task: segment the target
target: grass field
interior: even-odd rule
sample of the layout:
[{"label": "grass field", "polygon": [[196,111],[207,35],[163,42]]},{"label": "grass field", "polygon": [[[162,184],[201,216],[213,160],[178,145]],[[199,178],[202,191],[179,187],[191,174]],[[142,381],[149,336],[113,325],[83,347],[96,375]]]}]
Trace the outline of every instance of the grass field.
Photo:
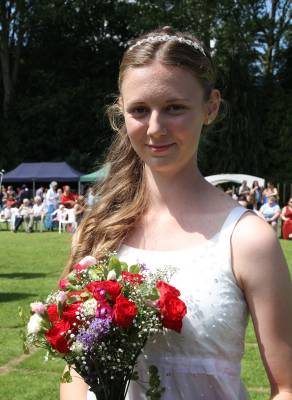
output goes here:
[{"label": "grass field", "polygon": [[[59,377],[64,365],[63,360],[53,361],[44,364],[43,357],[43,352],[39,350],[28,356],[22,355],[22,347],[19,332],[18,306],[20,305],[28,310],[31,302],[45,297],[56,285],[69,251],[71,238],[69,234],[45,233],[26,234],[22,232],[16,233],[0,231],[0,300],[1,304],[0,323],[0,399],[11,400],[58,400]],[[268,383],[260,359],[252,326],[249,324],[246,336],[246,353],[243,361],[242,378],[253,400],[261,400],[268,399],[269,395]],[[289,264],[290,271],[292,271],[292,242],[281,242],[282,246]]]}]

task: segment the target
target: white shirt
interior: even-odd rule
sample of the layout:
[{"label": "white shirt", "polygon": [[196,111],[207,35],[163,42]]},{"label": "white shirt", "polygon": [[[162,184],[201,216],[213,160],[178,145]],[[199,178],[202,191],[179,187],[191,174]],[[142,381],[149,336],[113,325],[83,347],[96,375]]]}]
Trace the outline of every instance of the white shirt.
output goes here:
[{"label": "white shirt", "polygon": [[57,192],[51,188],[47,191],[46,196],[46,202],[47,206],[48,206],[52,205],[56,207],[57,205],[57,200],[58,196]]}]

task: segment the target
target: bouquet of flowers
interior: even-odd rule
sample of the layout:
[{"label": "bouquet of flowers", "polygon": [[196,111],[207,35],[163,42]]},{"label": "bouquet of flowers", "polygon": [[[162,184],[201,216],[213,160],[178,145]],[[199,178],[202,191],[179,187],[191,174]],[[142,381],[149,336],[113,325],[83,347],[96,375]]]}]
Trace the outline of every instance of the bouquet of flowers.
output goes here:
[{"label": "bouquet of flowers", "polygon": [[[170,272],[166,270],[158,270],[154,273],[149,272],[143,265],[128,265],[120,261],[113,253],[98,263],[94,257],[88,256],[81,260],[67,278],[59,281],[59,290],[51,293],[44,302],[31,303],[31,315],[25,336],[25,345],[27,349],[32,346],[45,348],[52,357],[60,356],[67,362],[69,369],[62,377],[63,383],[71,380],[70,368],[74,368],[84,379],[99,400],[124,400],[131,379],[139,379],[134,369],[137,359],[148,339],[158,333],[163,333],[166,328],[181,332],[182,320],[186,313],[186,306],[180,298],[180,291],[168,284]],[[160,386],[160,380],[156,366],[149,366],[149,389],[145,395],[151,399],[159,399],[163,390]]]}]

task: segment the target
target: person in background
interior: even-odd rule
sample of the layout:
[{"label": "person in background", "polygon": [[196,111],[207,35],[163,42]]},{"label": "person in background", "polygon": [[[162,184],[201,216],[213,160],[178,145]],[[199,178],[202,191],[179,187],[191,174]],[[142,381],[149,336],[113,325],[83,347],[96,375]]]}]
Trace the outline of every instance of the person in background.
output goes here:
[{"label": "person in background", "polygon": [[39,196],[41,199],[42,201],[44,198],[44,186],[42,186],[37,189],[35,194],[37,195],[35,196]]},{"label": "person in background", "polygon": [[62,203],[65,207],[65,208],[69,209],[73,208],[75,204],[76,196],[75,194],[71,192],[71,189],[69,185],[65,185],[63,188],[63,193],[61,197],[61,205]]},{"label": "person in background", "polygon": [[40,221],[41,223],[41,232],[42,230],[44,218],[46,214],[46,210],[44,202],[42,202],[42,198],[39,196],[35,196],[34,200],[33,211],[33,223],[36,222]]},{"label": "person in background", "polygon": [[22,204],[19,209],[19,214],[15,217],[14,232],[16,233],[23,222],[25,223],[25,230],[28,234],[32,231],[33,221],[33,213],[32,208],[30,205],[30,200],[25,198]]},{"label": "person in background", "polygon": [[27,185],[23,184],[21,187],[21,189],[18,195],[18,204],[23,204],[23,200],[26,199],[30,200],[31,198],[31,193]]},{"label": "person in background", "polygon": [[76,200],[75,204],[74,205],[74,212],[76,220],[77,225],[78,227],[80,223],[84,213],[86,205],[85,204],[85,197],[80,195]]},{"label": "person in background", "polygon": [[7,188],[7,196],[9,194],[10,195],[14,197],[15,197],[16,194],[13,188],[13,186],[9,185]]},{"label": "person in background", "polygon": [[274,196],[277,202],[278,200],[278,192],[277,188],[275,188],[273,183],[270,181],[267,182],[267,187],[263,190],[262,195],[262,199],[264,204],[267,203],[270,196]]},{"label": "person in background", "polygon": [[61,200],[63,192],[61,188],[58,188],[57,191],[57,202],[58,208],[61,203]]},{"label": "person in background", "polygon": [[254,196],[255,206],[256,210],[258,210],[261,208],[262,204],[262,189],[259,184],[257,180],[255,180],[254,182],[253,180],[251,191],[250,189],[250,194]]},{"label": "person in background", "polygon": [[67,210],[63,204],[60,204],[58,208],[51,214],[52,216],[52,221],[54,222],[58,222],[66,219],[68,215],[68,211]]},{"label": "person in background", "polygon": [[16,206],[17,204],[17,202],[13,195],[12,195],[11,192],[7,193],[5,200],[4,198],[4,200],[6,208],[8,206],[12,207],[11,208]]},{"label": "person in background", "polygon": [[276,197],[272,195],[271,194],[268,198],[268,202],[262,205],[260,209],[259,214],[261,217],[265,219],[265,221],[269,223],[275,231],[277,233],[278,220],[281,214],[281,211],[279,206],[276,201]]},{"label": "person in background", "polygon": [[89,188],[86,195],[86,202],[88,207],[91,208],[94,204],[96,200],[96,196],[95,198],[92,187],[89,187]]},{"label": "person in background", "polygon": [[58,205],[57,201],[58,197],[57,190],[57,185],[58,185],[56,181],[53,181],[50,183],[50,187],[46,194],[46,197],[45,197],[47,212],[45,220],[45,227],[49,230],[53,230],[53,228],[52,213],[56,210]]},{"label": "person in background", "polygon": [[247,182],[248,181],[244,180],[243,179],[242,184],[239,188],[239,193],[238,191],[239,196],[247,196],[249,194],[250,190],[251,189],[247,186]]},{"label": "person in background", "polygon": [[282,209],[281,218],[283,222],[282,225],[282,236],[284,240],[287,240],[292,239],[292,197],[290,197],[286,206]]},{"label": "person in background", "polygon": [[3,186],[1,186],[0,191],[0,212],[4,207],[4,200],[6,196],[6,194],[5,187]]}]

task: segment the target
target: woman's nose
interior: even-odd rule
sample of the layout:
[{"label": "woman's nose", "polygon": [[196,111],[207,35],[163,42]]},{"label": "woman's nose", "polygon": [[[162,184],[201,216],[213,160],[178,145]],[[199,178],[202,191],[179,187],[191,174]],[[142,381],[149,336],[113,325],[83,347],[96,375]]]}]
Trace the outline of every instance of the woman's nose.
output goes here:
[{"label": "woman's nose", "polygon": [[148,125],[147,134],[153,136],[153,135],[157,136],[164,135],[167,133],[166,128],[164,125],[162,115],[157,111],[152,111],[149,118]]}]

